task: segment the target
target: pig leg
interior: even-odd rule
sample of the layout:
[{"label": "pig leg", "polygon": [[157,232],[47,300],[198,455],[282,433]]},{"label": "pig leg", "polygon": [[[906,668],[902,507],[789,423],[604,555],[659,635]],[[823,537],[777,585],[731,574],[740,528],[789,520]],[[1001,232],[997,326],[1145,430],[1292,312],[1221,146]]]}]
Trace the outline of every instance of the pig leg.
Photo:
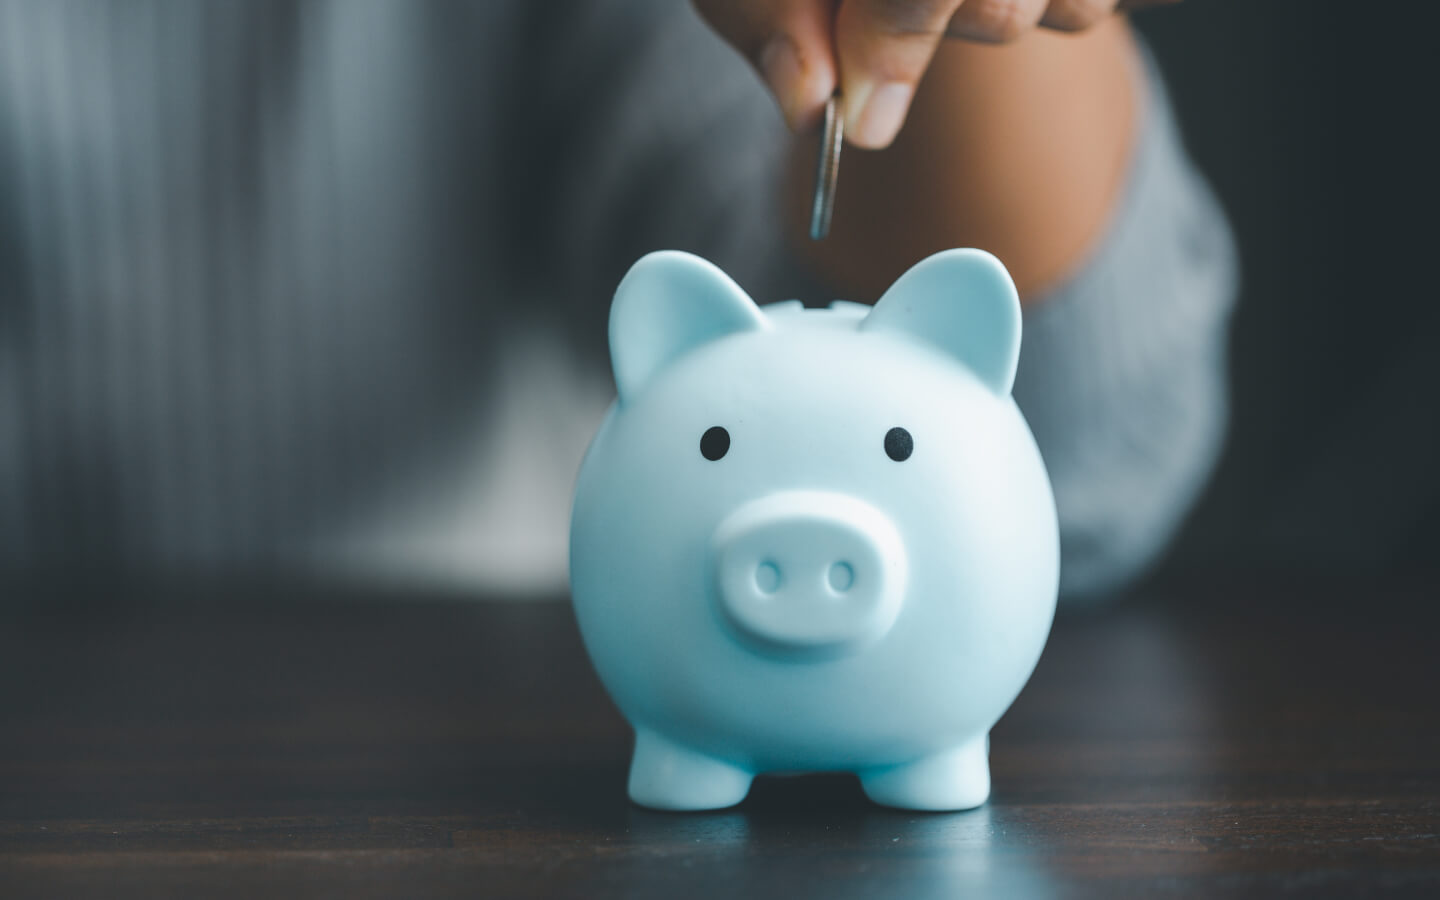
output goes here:
[{"label": "pig leg", "polygon": [[678,811],[718,809],[735,805],[745,799],[754,775],[726,762],[696,752],[647,730],[637,729],[636,745],[629,776],[628,791],[632,802],[649,808]]},{"label": "pig leg", "polygon": [[864,791],[871,800],[882,805],[906,809],[937,811],[969,809],[982,805],[990,793],[990,779],[988,761],[988,734],[954,748],[905,764],[869,770],[859,773]]}]

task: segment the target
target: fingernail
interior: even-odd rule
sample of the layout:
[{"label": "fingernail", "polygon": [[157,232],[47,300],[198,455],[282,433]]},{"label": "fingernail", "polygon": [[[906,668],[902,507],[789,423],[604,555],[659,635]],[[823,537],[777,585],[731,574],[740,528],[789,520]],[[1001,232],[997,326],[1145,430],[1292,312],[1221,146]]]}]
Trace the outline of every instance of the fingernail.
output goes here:
[{"label": "fingernail", "polygon": [[789,36],[782,34],[772,38],[762,51],[759,61],[762,73],[791,129],[798,127],[804,74],[796,48]]},{"label": "fingernail", "polygon": [[903,82],[888,82],[877,87],[863,86],[848,98],[854,103],[852,121],[847,122],[847,139],[859,146],[875,149],[886,147],[893,141],[903,123],[913,92],[913,86]]}]

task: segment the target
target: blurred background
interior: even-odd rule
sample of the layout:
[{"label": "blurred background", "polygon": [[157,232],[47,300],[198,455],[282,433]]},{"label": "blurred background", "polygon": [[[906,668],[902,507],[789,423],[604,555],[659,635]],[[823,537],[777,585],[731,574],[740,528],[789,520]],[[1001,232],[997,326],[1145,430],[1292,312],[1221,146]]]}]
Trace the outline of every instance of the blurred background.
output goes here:
[{"label": "blurred background", "polygon": [[1259,3],[1194,1],[1135,19],[1166,71],[1190,149],[1228,211],[1242,255],[1242,287],[1231,347],[1232,428],[1221,466],[1165,565],[1171,570],[1222,565],[1372,573],[1393,569],[1434,569],[1440,562],[1440,353],[1440,293],[1434,276],[1437,134],[1430,113],[1439,79],[1430,63],[1439,15],[1431,4],[1385,5],[1275,0]]},{"label": "blurred background", "polygon": [[[351,72],[338,63],[316,82],[343,145],[299,142],[295,185],[269,183],[275,147],[249,145],[248,122],[291,128],[307,97],[246,96],[243,84],[218,84],[241,99],[238,120],[193,116],[210,170],[183,171],[151,131],[157,115],[199,98],[177,71],[246,71],[262,86],[286,77],[287,49],[270,38],[294,34],[291,4],[268,4],[261,29],[196,46],[168,35],[164,22],[113,3],[68,8],[82,25],[57,44],[44,4],[0,4],[0,557],[0,563],[41,559],[47,567],[98,566],[161,546],[185,563],[284,564],[288,531],[298,523],[346,522],[332,555],[402,576],[429,574],[504,590],[563,560],[567,485],[548,474],[579,453],[607,402],[609,387],[580,372],[568,348],[527,337],[537,325],[595,331],[616,260],[654,246],[644,233],[619,237],[595,210],[553,216],[567,155],[605,158],[604,110],[579,111],[546,158],[519,158],[504,140],[494,143],[496,183],[428,184],[467,141],[463,122],[429,122],[430,96],[524,124],[524,109],[504,106],[514,87],[446,77],[468,51],[453,34],[409,34],[385,24],[335,39],[369,42],[375,61],[410,54],[422,37],[434,47],[433,80],[397,81],[379,64]],[[1231,343],[1232,424],[1219,470],[1158,573],[1229,567],[1365,572],[1435,568],[1440,557],[1440,312],[1435,284],[1434,18],[1430,4],[1366,5],[1329,0],[1191,0],[1135,18],[1168,78],[1189,148],[1229,214],[1240,248],[1244,282]],[[227,295],[217,314],[178,305],[193,346],[166,340],[161,305],[132,306],[104,288],[169,264],[100,235],[118,235],[176,256],[270,214],[296,228],[241,234],[237,244],[278,259],[288,283],[265,283],[227,258],[160,272],[171,288]],[[444,267],[457,257],[479,266],[498,259],[519,276],[491,288],[508,298],[499,314],[520,336],[495,347],[490,323],[461,297],[439,319],[409,320],[405,303],[297,306],[308,285],[333,281],[348,297],[434,295],[456,290]],[[180,210],[92,206],[88,183],[59,164],[32,181],[52,142],[69,141],[125,177],[152,178],[195,206]],[[528,87],[534,102],[573,103],[588,62],[557,46],[555,74]],[[273,348],[307,366],[311,391],[278,407],[265,401]],[[314,245],[305,222],[246,198],[274,196],[341,221],[342,248]],[[465,246],[406,256],[404,234],[438,209]],[[546,280],[545,246],[602,244],[559,282]],[[389,91],[412,100],[413,119],[377,125],[366,116],[365,101]],[[500,231],[471,221],[475,211],[518,196],[528,213]],[[108,75],[147,65],[155,105],[129,97]],[[466,386],[498,378],[526,388],[497,412]],[[402,349],[415,328],[442,359],[427,370],[408,365]],[[526,312],[540,283],[572,291],[563,308],[536,316]],[[105,375],[108,367],[129,367],[161,400],[149,405]],[[20,221],[44,221],[70,250],[29,245]],[[361,200],[328,208],[325,191],[344,180],[373,186]],[[397,181],[438,202],[421,210],[385,205]],[[191,501],[247,512],[208,524],[182,514]],[[27,341],[38,334],[66,359],[28,360]],[[332,372],[315,361],[337,346],[360,363]],[[471,500],[512,511],[499,518],[467,518],[460,509]],[[430,407],[380,415],[397,396],[428,396]],[[44,101],[48,90],[86,98],[63,116]],[[326,261],[342,250],[367,264],[337,274]],[[527,13],[525,22],[489,23],[539,35],[545,17]],[[717,196],[666,197],[682,209],[702,209]],[[164,433],[159,456],[126,435]],[[465,419],[449,437],[426,433],[429,423]],[[458,477],[417,489],[427,471],[458,471]],[[467,27],[487,27],[485,4],[474,4]],[[83,298],[74,308],[49,302],[55,292]],[[165,417],[181,407],[200,411],[178,425]],[[224,19],[222,3],[192,15]],[[134,515],[152,518],[154,528],[131,528]]]},{"label": "blurred background", "polygon": [[1440,79],[1428,63],[1439,17],[1428,3],[1402,7],[1294,1],[1231,4],[1212,0],[1135,18],[1168,74],[1192,153],[1223,200],[1243,255],[1243,277],[1231,348],[1231,434],[1221,467],[1168,562],[1173,567],[1237,564],[1355,572],[1436,567],[1440,542],[1440,303],[1432,264],[1436,239],[1436,132],[1429,112]]}]

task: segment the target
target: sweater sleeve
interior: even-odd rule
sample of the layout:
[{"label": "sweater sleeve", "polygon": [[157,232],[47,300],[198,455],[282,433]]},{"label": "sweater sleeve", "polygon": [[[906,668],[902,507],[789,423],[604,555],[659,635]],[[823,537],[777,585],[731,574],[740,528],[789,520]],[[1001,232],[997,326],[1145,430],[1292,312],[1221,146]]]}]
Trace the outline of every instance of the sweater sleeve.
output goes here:
[{"label": "sweater sleeve", "polygon": [[1148,89],[1128,180],[1108,231],[1080,271],[1027,310],[1015,396],[1032,428],[1051,475],[1060,522],[1062,551],[1062,596],[1079,601],[1114,591],[1153,564],[1168,545],[1213,469],[1222,443],[1227,405],[1225,367],[1228,320],[1237,290],[1236,254],[1225,218],[1210,190],[1187,157],[1158,71],[1147,57]]}]

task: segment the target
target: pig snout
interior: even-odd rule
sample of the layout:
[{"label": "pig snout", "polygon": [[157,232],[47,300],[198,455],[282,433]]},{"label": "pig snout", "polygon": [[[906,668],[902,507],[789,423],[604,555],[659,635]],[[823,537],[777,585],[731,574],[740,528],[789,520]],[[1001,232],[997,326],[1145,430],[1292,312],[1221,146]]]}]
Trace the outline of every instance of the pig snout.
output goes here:
[{"label": "pig snout", "polygon": [[744,504],[726,517],[715,531],[712,545],[718,601],[724,615],[744,636],[776,650],[848,653],[884,635],[894,623],[902,602],[906,577],[906,557],[899,534],[888,518],[877,508],[845,494],[815,491],[788,491],[765,496]]}]

